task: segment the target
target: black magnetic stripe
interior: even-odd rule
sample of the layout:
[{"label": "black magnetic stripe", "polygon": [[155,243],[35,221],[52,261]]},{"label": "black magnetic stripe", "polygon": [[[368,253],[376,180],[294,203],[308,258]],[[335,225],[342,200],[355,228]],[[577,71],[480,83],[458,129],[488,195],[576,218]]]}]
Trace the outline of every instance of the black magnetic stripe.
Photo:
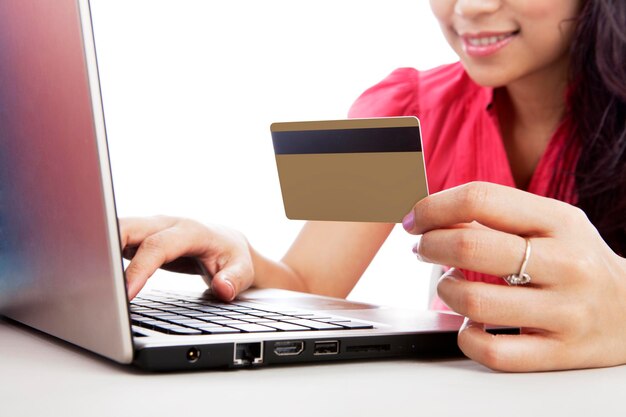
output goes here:
[{"label": "black magnetic stripe", "polygon": [[413,152],[422,150],[419,133],[419,126],[409,127],[378,128],[356,129],[290,131],[272,132],[272,136],[275,154],[309,154],[387,152]]}]

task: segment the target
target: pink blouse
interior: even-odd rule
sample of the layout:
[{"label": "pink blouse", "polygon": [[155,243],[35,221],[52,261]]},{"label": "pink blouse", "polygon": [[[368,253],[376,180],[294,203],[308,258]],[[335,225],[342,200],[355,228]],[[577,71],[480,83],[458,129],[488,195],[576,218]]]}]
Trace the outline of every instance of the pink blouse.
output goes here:
[{"label": "pink blouse", "polygon": [[[424,154],[430,193],[433,193],[471,181],[484,181],[516,187],[499,128],[497,116],[493,108],[493,88],[479,86],[469,77],[460,63],[456,63],[421,72],[411,68],[397,69],[381,82],[364,92],[351,107],[349,117],[417,116],[421,121]],[[527,191],[543,196],[551,196],[555,172],[561,172],[564,166],[571,166],[572,158],[577,158],[578,152],[565,152],[570,124],[564,121],[555,131],[535,170]],[[505,284],[502,278],[464,270],[467,280]],[[561,181],[565,181],[566,201],[572,203],[575,199],[573,175],[559,177]]]}]

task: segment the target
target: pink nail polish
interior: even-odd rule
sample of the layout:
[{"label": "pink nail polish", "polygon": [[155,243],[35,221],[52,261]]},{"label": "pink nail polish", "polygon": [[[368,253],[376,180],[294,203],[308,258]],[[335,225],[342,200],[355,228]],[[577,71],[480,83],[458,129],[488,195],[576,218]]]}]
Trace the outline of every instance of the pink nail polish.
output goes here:
[{"label": "pink nail polish", "polygon": [[413,253],[416,257],[418,261],[422,261],[423,260],[418,251],[418,249],[419,245],[417,244],[413,246],[412,251]]},{"label": "pink nail polish", "polygon": [[406,215],[403,219],[402,223],[405,230],[409,232],[414,228],[414,214],[413,209],[411,212]]}]

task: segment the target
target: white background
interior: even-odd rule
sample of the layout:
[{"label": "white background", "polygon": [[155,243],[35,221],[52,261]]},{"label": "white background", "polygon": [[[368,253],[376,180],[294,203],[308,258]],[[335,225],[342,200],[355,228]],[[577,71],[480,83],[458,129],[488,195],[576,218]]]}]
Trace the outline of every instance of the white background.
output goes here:
[{"label": "white background", "polygon": [[[426,0],[321,0],[313,1],[283,0],[91,0],[118,211],[120,216],[164,214],[190,217],[206,223],[219,223],[244,231],[253,246],[268,256],[278,260],[290,245],[303,223],[285,219],[269,130],[271,122],[344,118],[352,102],[366,89],[398,67],[431,68],[457,59],[443,38]],[[351,295],[351,299],[426,309],[431,266],[417,262],[410,250],[416,239],[397,226]],[[152,285],[194,287],[202,285],[198,277],[163,277],[152,279]]]}]

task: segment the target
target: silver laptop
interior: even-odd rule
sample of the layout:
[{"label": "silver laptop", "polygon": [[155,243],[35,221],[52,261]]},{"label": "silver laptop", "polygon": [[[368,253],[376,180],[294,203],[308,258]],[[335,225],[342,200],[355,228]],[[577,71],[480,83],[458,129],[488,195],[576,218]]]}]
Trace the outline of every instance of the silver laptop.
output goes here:
[{"label": "silver laptop", "polygon": [[232,303],[219,303],[207,293],[142,292],[130,304],[127,299],[124,274],[89,5],[89,0],[0,0],[0,312],[8,318],[124,364],[133,364],[152,370],[174,370],[260,366],[273,364],[458,353],[455,336],[462,319],[453,315],[388,308],[281,290],[249,290]]}]

